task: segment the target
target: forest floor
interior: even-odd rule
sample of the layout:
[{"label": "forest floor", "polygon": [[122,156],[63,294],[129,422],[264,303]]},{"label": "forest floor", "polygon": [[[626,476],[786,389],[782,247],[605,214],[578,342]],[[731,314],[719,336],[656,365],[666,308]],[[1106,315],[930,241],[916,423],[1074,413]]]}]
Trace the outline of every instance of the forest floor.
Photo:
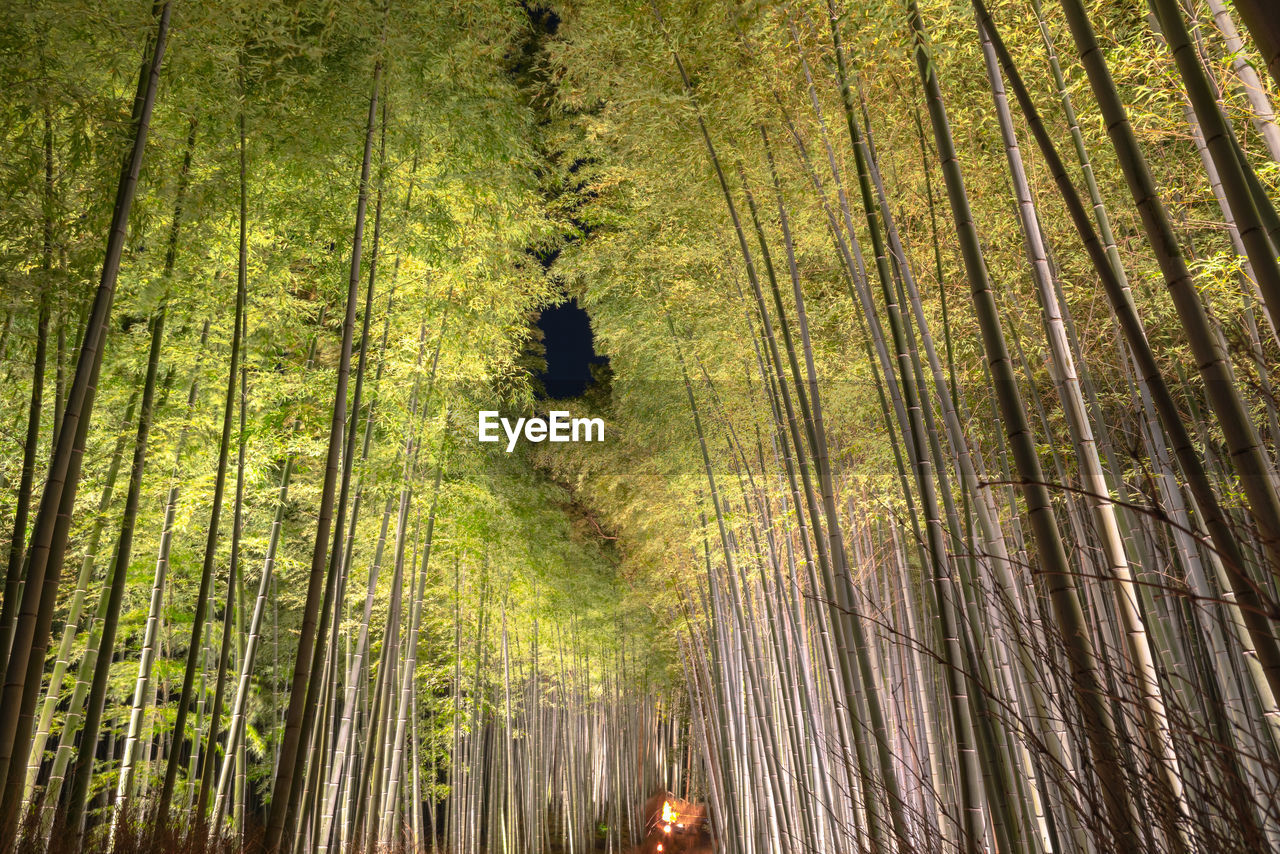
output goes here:
[{"label": "forest floor", "polygon": [[[121,832],[114,846],[109,846],[105,837],[100,835],[82,844],[67,828],[55,828],[47,846],[20,845],[12,854],[118,854],[258,854],[262,851],[260,826],[244,841],[230,839],[206,840],[178,828],[156,833],[152,827],[134,824]],[[589,850],[577,849],[578,854],[606,854],[612,850],[607,837],[603,833]],[[560,846],[554,844],[544,850],[543,854],[568,854],[571,850],[567,844]],[[377,854],[408,854],[408,849],[400,845],[388,847]],[[629,846],[623,849],[623,854],[641,854],[639,847]],[[434,854],[451,854],[443,848],[427,848]],[[31,839],[35,836],[27,833],[26,838]]]}]

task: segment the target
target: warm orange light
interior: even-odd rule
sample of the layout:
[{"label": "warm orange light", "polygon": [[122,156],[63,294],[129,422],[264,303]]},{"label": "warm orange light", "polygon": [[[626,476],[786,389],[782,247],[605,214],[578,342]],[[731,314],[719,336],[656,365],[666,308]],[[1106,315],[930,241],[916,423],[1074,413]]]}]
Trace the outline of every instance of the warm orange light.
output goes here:
[{"label": "warm orange light", "polygon": [[672,809],[670,803],[664,801],[662,815],[662,821],[668,825],[675,823],[676,819],[679,818],[679,814]]}]

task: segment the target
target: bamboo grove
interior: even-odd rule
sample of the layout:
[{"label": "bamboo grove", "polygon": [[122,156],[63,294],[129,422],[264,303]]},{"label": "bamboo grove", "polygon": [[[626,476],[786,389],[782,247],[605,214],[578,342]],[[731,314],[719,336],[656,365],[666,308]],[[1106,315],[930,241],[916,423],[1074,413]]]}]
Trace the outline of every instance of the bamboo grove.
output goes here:
[{"label": "bamboo grove", "polygon": [[[1280,215],[1280,132],[1272,102],[1280,77],[1280,30],[1266,0],[972,0],[512,3],[504,0],[277,2],[35,0],[0,15],[2,133],[0,534],[3,544],[0,843],[6,851],[631,852],[646,832],[642,803],[657,788],[708,804],[717,849],[732,853],[1253,852],[1280,850]],[[539,312],[572,299],[589,312],[600,364],[581,398],[548,401]],[[489,445],[476,441],[476,412],[543,413],[556,407],[605,420],[604,443]]]}]

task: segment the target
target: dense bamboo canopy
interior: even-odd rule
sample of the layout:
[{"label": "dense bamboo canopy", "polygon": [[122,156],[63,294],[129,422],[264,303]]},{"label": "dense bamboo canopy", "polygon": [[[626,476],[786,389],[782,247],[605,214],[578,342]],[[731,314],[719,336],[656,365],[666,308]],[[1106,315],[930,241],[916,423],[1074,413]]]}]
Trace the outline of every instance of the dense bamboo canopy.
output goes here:
[{"label": "dense bamboo canopy", "polygon": [[[0,15],[0,567],[0,852],[164,850],[302,852],[873,854],[1243,854],[1280,850],[1280,152],[1280,30],[1266,0],[793,0],[786,2],[418,0],[31,0]],[[603,441],[542,442],[535,430],[483,442],[485,413],[536,420],[558,411],[603,425]],[[590,320],[576,394],[555,383],[556,309]]]}]

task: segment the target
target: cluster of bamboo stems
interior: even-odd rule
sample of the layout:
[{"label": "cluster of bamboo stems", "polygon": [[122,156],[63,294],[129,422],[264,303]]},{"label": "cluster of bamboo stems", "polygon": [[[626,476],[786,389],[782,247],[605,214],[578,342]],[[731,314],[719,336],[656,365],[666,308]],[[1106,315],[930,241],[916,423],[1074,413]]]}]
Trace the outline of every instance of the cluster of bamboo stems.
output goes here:
[{"label": "cluster of bamboo stems", "polygon": [[[1263,851],[1280,846],[1277,609],[1277,502],[1275,401],[1263,398],[1270,434],[1264,439],[1251,415],[1257,404],[1234,378],[1225,343],[1199,296],[1081,2],[1063,0],[1067,21],[1147,237],[1202,373],[1202,392],[1228,452],[1216,454],[1200,416],[1186,418],[1159,369],[1133,298],[1049,30],[1034,3],[1070,132],[1069,155],[1058,150],[982,0],[973,0],[974,20],[1042,324],[1050,377],[1071,439],[1068,447],[1037,446],[1051,428],[1021,345],[1012,335],[984,259],[924,21],[914,0],[906,9],[931,139],[916,114],[924,172],[940,169],[950,217],[931,208],[935,272],[912,260],[895,220],[866,110],[849,67],[839,8],[828,0],[818,24],[800,4],[777,12],[801,82],[770,72],[775,120],[756,128],[762,191],[742,165],[732,180],[679,51],[673,57],[732,223],[737,269],[746,271],[743,330],[755,348],[753,396],[771,417],[764,433],[738,426],[691,341],[668,319],[705,467],[703,588],[687,591],[682,651],[715,814],[728,851]],[[777,167],[784,155],[798,165],[822,214],[862,327],[907,512],[887,518],[834,471],[790,221],[791,206]],[[1253,353],[1263,353],[1262,320],[1278,316],[1275,211],[1235,139],[1178,3],[1154,0],[1151,19],[1178,64],[1192,130],[1245,271],[1243,285]],[[1136,404],[1142,465],[1128,468],[1089,374],[1026,172],[1009,91],[1065,204],[1114,313],[1117,358]],[[1000,446],[986,455],[967,426],[977,406],[958,384],[944,292],[941,348],[923,304],[920,281],[943,280],[938,219],[958,244],[979,330]],[[846,134],[828,131],[810,45],[824,29]],[[1251,70],[1243,79],[1270,143],[1275,134],[1265,90]],[[819,138],[807,138],[787,103],[791,91],[807,101]],[[1061,158],[1074,158],[1086,177],[1087,199],[1072,184]],[[1213,8],[1227,39],[1241,42],[1224,8]],[[842,174],[840,146],[851,146],[855,175]]]},{"label": "cluster of bamboo stems", "polygon": [[[123,708],[107,704],[154,415],[184,378],[161,369],[170,281],[178,252],[197,121],[187,131],[145,369],[119,428],[75,579],[62,577],[118,275],[166,49],[172,2],[160,2],[141,68],[102,274],[68,382],[59,325],[52,450],[42,493],[35,488],[51,307],[40,304],[31,399],[0,624],[6,668],[0,707],[0,843],[114,845],[142,824],[243,847],[261,806],[250,768],[270,767],[265,850],[622,851],[641,834],[639,807],[655,788],[710,799],[718,840],[731,852],[1251,852],[1280,849],[1280,482],[1275,465],[1280,426],[1266,354],[1280,345],[1280,217],[1225,114],[1200,31],[1176,0],[1150,0],[1150,21],[1177,67],[1189,129],[1239,262],[1247,352],[1259,364],[1257,389],[1238,380],[1224,332],[1202,297],[1081,0],[1061,0],[1066,23],[1139,223],[1201,377],[1168,377],[1139,311],[1055,44],[1037,1],[1032,3],[1070,141],[1056,142],[983,0],[971,4],[1058,408],[1042,397],[988,268],[923,18],[915,0],[905,6],[926,116],[914,115],[924,173],[942,175],[941,197],[927,184],[933,265],[915,260],[895,212],[834,0],[773,10],[798,74],[768,71],[772,119],[755,128],[756,163],[726,165],[680,52],[671,51],[733,229],[730,265],[745,274],[740,325],[754,357],[750,394],[768,429],[748,429],[673,316],[665,318],[684,382],[705,476],[696,585],[685,585],[679,607],[683,695],[649,690],[637,676],[640,650],[588,650],[574,637],[522,644],[508,625],[506,597],[482,556],[453,555],[453,677],[428,713],[419,674],[431,592],[447,577],[433,543],[450,450],[436,375],[450,314],[422,318],[406,407],[379,405],[400,258],[380,272],[387,116],[382,61],[370,80],[350,263],[313,545],[293,662],[280,660],[276,565],[295,461],[283,459],[268,545],[253,588],[244,556],[250,176],[243,111],[237,125],[239,226],[236,295],[208,526],[189,634],[174,645],[169,570],[187,436],[202,371],[186,378],[186,417],[176,444],[132,693]],[[791,226],[799,205],[819,213],[860,325],[905,513],[873,513],[835,461]],[[1066,299],[1054,255],[1082,249],[1113,313],[1115,364],[1134,404],[1132,436],[1109,424]],[[923,282],[943,282],[942,246],[953,240],[962,259],[991,399],[973,399],[959,384],[944,287],[940,347]],[[1227,8],[1208,0],[1270,159],[1280,160],[1274,112]],[[1080,245],[1051,246],[1018,139],[1027,130]],[[271,685],[284,688],[272,758],[251,725],[254,680],[271,648]],[[1280,38],[1261,0],[1236,1],[1272,77],[1280,74]],[[395,437],[396,487],[385,495],[365,479],[375,432]],[[116,542],[103,542],[126,452],[132,448]],[[368,562],[355,542],[367,501],[379,533]],[[217,567],[228,488],[231,548],[224,588]],[[826,125],[823,85],[838,91],[841,131]],[[186,651],[180,681],[158,667],[173,645]],[[970,424],[989,415],[1000,431],[985,449]],[[1041,446],[1059,413],[1070,442]],[[52,135],[45,115],[46,186],[52,188]],[[46,217],[44,270],[52,269],[52,221]]]},{"label": "cluster of bamboo stems", "polygon": [[[666,705],[635,701],[617,680],[592,685],[588,657],[562,662],[556,673],[540,673],[536,628],[529,660],[511,657],[503,610],[501,681],[490,674],[490,588],[480,583],[475,615],[463,609],[463,560],[454,560],[456,677],[449,687],[452,708],[420,716],[419,655],[430,586],[439,582],[431,560],[438,502],[448,454],[435,384],[449,310],[420,321],[416,364],[406,409],[378,406],[401,257],[383,282],[378,265],[383,215],[386,131],[382,62],[375,64],[368,100],[349,277],[312,559],[292,671],[281,660],[277,564],[295,464],[292,453],[281,461],[268,544],[252,588],[241,545],[245,517],[249,228],[245,114],[238,117],[239,242],[234,317],[208,526],[180,684],[156,666],[177,645],[169,570],[188,433],[199,392],[200,364],[189,378],[130,703],[114,709],[105,701],[111,668],[122,653],[117,641],[153,416],[179,377],[160,370],[168,293],[177,255],[198,123],[191,119],[168,233],[163,278],[167,290],[149,323],[150,354],[116,440],[72,592],[64,605],[57,593],[121,253],[150,124],[171,16],[169,2],[159,4],[136,92],[133,145],[122,175],[101,286],[87,321],[74,382],[57,390],[54,454],[29,541],[25,539],[42,402],[49,306],[41,307],[27,454],[1,621],[8,663],[0,754],[0,848],[117,846],[125,840],[290,850],[488,850],[541,851],[550,839],[567,839],[567,851],[593,851],[603,824],[612,851],[622,851],[646,785],[663,783],[661,753],[677,739]],[[365,503],[381,493],[364,481],[375,429],[398,438],[399,484],[381,503],[377,543],[357,574],[356,532]],[[289,686],[278,715],[274,757],[251,724],[255,677],[269,648],[271,686]],[[125,451],[133,449],[119,535],[95,605],[96,569]],[[452,742],[428,757],[420,736],[436,717],[453,720]],[[232,480],[230,558],[225,580],[218,571],[224,505]],[[265,829],[260,795],[250,783],[250,765],[274,769]],[[55,610],[63,623],[50,674],[44,672]],[[411,207],[417,162],[415,156],[403,203]],[[369,202],[374,201],[371,239],[365,241]],[[111,785],[101,786],[103,768],[116,771]]]},{"label": "cluster of bamboo stems", "polygon": [[[681,696],[663,697],[637,690],[628,651],[619,652],[614,660],[597,661],[557,658],[553,668],[541,671],[537,624],[526,657],[510,654],[518,640],[509,634],[504,614],[500,630],[488,627],[482,611],[475,639],[474,673],[462,673],[462,648],[458,648],[448,780],[450,796],[446,812],[438,818],[443,850],[467,854],[495,851],[524,852],[629,852],[633,841],[643,836],[641,808],[653,791],[690,792],[704,790],[703,765]],[[500,634],[499,662],[488,662],[480,637],[488,630]],[[500,682],[485,677],[486,665],[502,674]],[[604,679],[592,679],[595,669],[604,669]]]}]

